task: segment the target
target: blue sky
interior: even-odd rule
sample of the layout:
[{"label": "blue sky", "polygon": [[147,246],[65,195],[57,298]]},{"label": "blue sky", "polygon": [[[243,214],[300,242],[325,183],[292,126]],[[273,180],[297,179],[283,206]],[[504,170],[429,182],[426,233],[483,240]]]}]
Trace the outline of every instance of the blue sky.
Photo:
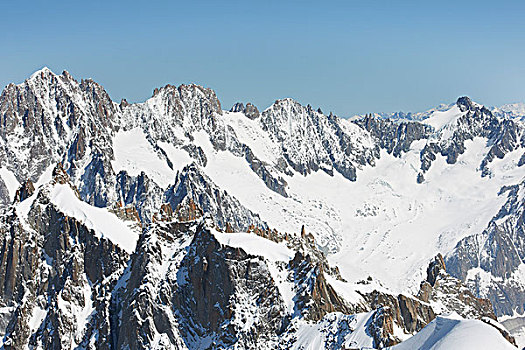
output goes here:
[{"label": "blue sky", "polygon": [[237,101],[252,101],[262,110],[276,99],[288,96],[342,116],[379,111],[418,111],[443,103],[452,103],[459,95],[469,95],[476,101],[489,105],[525,101],[525,2],[521,1],[449,1],[398,1],[266,1],[262,2],[236,1],[133,1],[125,2],[103,1],[37,1],[3,2],[0,6],[0,85],[21,82],[37,69],[47,66],[57,73],[67,70],[78,79],[90,77],[103,85],[114,100],[142,101],[150,97],[154,88],[170,83],[177,84],[193,82],[215,89],[225,109]]}]

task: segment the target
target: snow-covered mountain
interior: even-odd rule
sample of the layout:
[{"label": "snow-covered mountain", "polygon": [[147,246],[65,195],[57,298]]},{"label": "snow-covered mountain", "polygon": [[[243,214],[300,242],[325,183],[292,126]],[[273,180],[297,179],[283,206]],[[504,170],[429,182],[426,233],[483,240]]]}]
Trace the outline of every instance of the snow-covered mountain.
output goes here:
[{"label": "snow-covered mountain", "polygon": [[493,107],[492,109],[493,113],[499,116],[509,118],[516,118],[523,119],[525,116],[525,103],[521,102],[517,102],[517,103],[506,104],[498,107]]},{"label": "snow-covered mountain", "polygon": [[[454,312],[468,319],[485,319],[494,343],[510,344],[513,339],[495,320],[499,317],[519,332],[525,303],[525,239],[523,227],[523,193],[525,154],[525,124],[519,119],[500,115],[466,98],[412,118],[357,117],[349,121],[288,99],[278,100],[263,112],[250,103],[223,109],[213,90],[196,85],[166,86],[155,90],[153,97],[142,103],[113,102],[102,86],[91,80],[76,81],[67,71],[58,76],[44,67],[20,85],[9,84],[0,96],[0,257],[0,330],[5,348],[167,348],[180,349],[233,348],[349,348],[393,346],[425,328],[424,337],[451,338],[450,332],[431,331],[444,319],[434,317]],[[471,326],[466,320],[465,326],[450,327],[460,333]]]}]

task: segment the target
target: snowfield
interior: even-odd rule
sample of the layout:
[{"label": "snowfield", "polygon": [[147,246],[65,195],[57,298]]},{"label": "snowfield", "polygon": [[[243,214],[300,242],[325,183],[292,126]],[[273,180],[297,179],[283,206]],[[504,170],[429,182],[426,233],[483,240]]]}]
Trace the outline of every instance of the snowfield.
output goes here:
[{"label": "snowfield", "polygon": [[174,179],[174,171],[170,168],[165,160],[161,160],[149,142],[148,142],[144,133],[139,127],[128,131],[121,131],[117,132],[113,140],[113,145],[115,160],[111,163],[116,174],[124,169],[131,176],[137,176],[143,171],[155,181],[160,187],[167,187]]},{"label": "snowfield", "polygon": [[[482,138],[466,142],[467,150],[454,165],[447,164],[443,157],[438,157],[425,176],[426,182],[418,185],[415,180],[420,166],[419,155],[426,141],[414,142],[410,151],[397,158],[383,151],[375,167],[366,167],[358,171],[357,181],[352,183],[335,171],[333,177],[320,170],[305,176],[297,173],[284,177],[288,184],[289,198],[285,198],[268,189],[259,177],[255,175],[243,158],[234,156],[230,152],[214,150],[205,134],[198,134],[195,141],[205,152],[208,162],[204,170],[212,180],[237,198],[247,207],[258,214],[272,227],[284,232],[297,233],[303,224],[316,238],[316,242],[330,253],[330,262],[340,267],[344,277],[353,281],[372,275],[399,292],[417,288],[423,276],[423,270],[430,259],[438,253],[447,254],[461,238],[483,230],[505,201],[505,197],[497,195],[502,186],[515,183],[523,179],[523,172],[516,165],[522,153],[518,151],[492,163],[493,178],[482,177],[478,166],[490,148]],[[277,149],[276,144],[260,145],[261,140],[273,142],[258,134],[250,143],[248,136],[243,140],[256,151],[256,156],[267,159],[269,151]],[[224,118],[240,136],[247,133],[243,124],[254,123],[250,120],[241,123],[235,113],[225,113]],[[249,130],[253,133],[264,131],[253,126]],[[457,117],[456,111],[450,113]]]}]

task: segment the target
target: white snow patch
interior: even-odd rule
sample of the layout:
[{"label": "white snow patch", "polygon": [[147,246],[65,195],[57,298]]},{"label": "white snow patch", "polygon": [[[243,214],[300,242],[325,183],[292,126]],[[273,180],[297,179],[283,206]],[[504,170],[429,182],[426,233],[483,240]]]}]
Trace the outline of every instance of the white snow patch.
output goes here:
[{"label": "white snow patch", "polygon": [[6,186],[9,193],[10,200],[13,201],[15,196],[16,192],[20,186],[20,184],[12,172],[5,167],[0,167],[0,176]]},{"label": "white snow patch", "polygon": [[290,348],[296,350],[317,350],[332,349],[342,347],[346,349],[373,349],[373,339],[367,330],[367,323],[376,311],[352,315],[344,315],[340,313],[332,313],[325,315],[323,319],[316,323],[307,323],[303,321],[298,321],[292,326],[298,330],[294,333],[295,340]]},{"label": "white snow patch", "polygon": [[167,156],[172,163],[174,172],[181,171],[186,165],[190,164],[195,161],[184,149],[178,148],[171,144],[166,142],[159,141],[157,144],[166,152]]},{"label": "white snow patch", "polygon": [[32,311],[32,313],[30,319],[29,319],[27,324],[30,330],[30,334],[31,334],[37,330],[40,326],[43,320],[45,319],[47,312],[46,310],[41,308],[37,305],[35,305]]},{"label": "white snow patch", "polygon": [[350,335],[345,338],[345,344],[346,348],[357,348],[359,349],[366,348],[364,349],[373,348],[373,339],[370,335],[367,329],[367,324],[368,322],[375,312],[376,311],[372,311],[365,313],[360,313],[355,315],[354,323],[352,326],[353,331]]},{"label": "white snow patch", "polygon": [[422,121],[422,123],[432,126],[437,132],[445,127],[453,125],[459,118],[468,112],[462,112],[456,104],[452,108],[446,111],[436,111],[432,113],[430,117]]},{"label": "white snow patch", "polygon": [[170,185],[174,180],[174,171],[168,165],[166,161],[160,159],[153,147],[148,141],[142,129],[135,128],[128,131],[121,131],[117,132],[113,139],[113,147],[115,159],[111,164],[116,174],[124,169],[130,176],[137,176],[143,171],[154,181],[160,186],[164,188]]},{"label": "white snow patch", "polygon": [[223,120],[233,128],[239,141],[245,144],[249,144],[252,151],[257,158],[270,164],[273,164],[280,154],[280,146],[272,140],[267,132],[263,130],[258,120],[252,120],[239,112],[223,112]]},{"label": "white snow patch", "polygon": [[236,248],[242,248],[247,253],[252,255],[261,256],[270,261],[282,261],[286,262],[294,257],[294,253],[282,243],[277,243],[259,236],[252,233],[237,232],[233,233],[226,233],[213,230],[211,231],[215,237],[221,244]]}]

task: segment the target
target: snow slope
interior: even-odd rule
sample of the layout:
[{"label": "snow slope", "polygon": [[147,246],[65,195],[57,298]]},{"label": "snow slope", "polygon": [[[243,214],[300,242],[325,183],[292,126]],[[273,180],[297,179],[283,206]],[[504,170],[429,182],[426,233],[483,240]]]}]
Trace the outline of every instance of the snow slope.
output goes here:
[{"label": "snow slope", "polygon": [[[495,159],[490,165],[491,177],[482,177],[478,167],[490,149],[484,138],[465,142],[466,152],[460,155],[456,164],[447,164],[443,157],[438,157],[426,173],[424,183],[418,185],[415,180],[421,166],[420,153],[428,141],[424,140],[413,142],[409,151],[396,158],[383,150],[374,166],[357,167],[357,181],[352,182],[334,170],[333,177],[321,170],[305,176],[288,168],[289,174],[278,173],[288,184],[288,197],[284,197],[269,189],[263,181],[252,169],[244,157],[228,150],[218,150],[210,140],[210,134],[204,130],[193,130],[188,126],[173,129],[178,139],[168,138],[164,141],[147,139],[141,128],[118,132],[114,138],[114,171],[125,170],[133,176],[142,170],[163,188],[171,182],[176,172],[194,160],[182,146],[191,144],[202,149],[207,163],[202,169],[214,183],[235,197],[247,208],[260,215],[261,219],[281,232],[298,233],[302,225],[315,236],[316,242],[329,256],[330,263],[339,266],[344,277],[352,283],[371,275],[397,292],[416,292],[429,260],[438,253],[447,254],[460,239],[483,230],[505,201],[504,196],[497,196],[501,187],[519,182],[524,174],[517,165],[521,155],[519,150],[506,155],[504,159]],[[249,119],[244,114],[223,111],[222,115],[215,116],[219,130],[225,130],[226,145],[233,136],[252,150],[254,155],[270,167],[277,167],[278,160],[283,158],[283,151],[279,140],[257,119]],[[434,127],[439,137],[446,137],[453,132],[456,120],[465,114],[455,105],[445,111],[435,111],[423,122]],[[340,121],[341,129],[365,149],[372,147],[370,137],[356,125],[347,121]],[[174,168],[156,152],[154,146],[163,149]],[[192,137],[185,137],[186,130]],[[299,136],[289,134],[290,139]],[[230,127],[236,135],[230,134]]]},{"label": "snow slope", "polygon": [[85,224],[89,229],[93,229],[96,235],[110,240],[130,254],[134,251],[139,235],[139,233],[130,228],[127,224],[111,213],[105,208],[98,208],[90,205],[80,200],[75,194],[69,185],[65,184],[57,184],[51,189],[50,196],[51,202],[61,211],[67,215],[75,218]]},{"label": "snow slope", "polygon": [[16,192],[20,186],[20,184],[16,178],[13,173],[6,168],[4,167],[0,167],[0,176],[3,181],[5,184],[9,193],[10,199],[12,202],[14,198],[16,193]]},{"label": "snow slope", "polygon": [[254,255],[262,256],[271,261],[282,261],[287,262],[294,257],[294,253],[282,243],[277,243],[251,233],[238,232],[234,233],[226,233],[213,230],[213,234],[215,237],[221,244],[237,248],[242,248],[246,253]]},{"label": "snow slope", "polygon": [[501,335],[497,329],[479,320],[466,320],[455,314],[448,316],[439,316],[418,333],[407,340],[391,348],[393,350],[412,350],[416,349],[423,350],[470,350],[489,349],[493,350],[516,349]]},{"label": "snow slope", "polygon": [[160,187],[166,187],[173,183],[175,175],[173,169],[170,168],[165,160],[160,159],[150,143],[148,141],[143,131],[139,128],[135,128],[128,131],[120,131],[115,134],[113,141],[113,147],[115,159],[112,163],[115,173],[125,170],[131,176],[137,176],[143,171],[157,183]]},{"label": "snow slope", "polygon": [[[373,349],[373,339],[366,328],[374,311],[366,313],[361,313],[354,315],[344,315],[340,313],[333,313],[326,315],[319,323],[306,323],[300,322],[297,324],[296,339],[291,349],[298,350],[316,350],[338,348],[342,347],[352,349]],[[328,348],[327,344],[333,345]]]},{"label": "snow slope", "polygon": [[424,120],[423,123],[432,126],[436,130],[440,130],[447,126],[454,124],[457,120],[457,119],[466,114],[466,112],[462,112],[456,104],[453,107],[445,111],[436,111],[431,114],[430,117]]}]

